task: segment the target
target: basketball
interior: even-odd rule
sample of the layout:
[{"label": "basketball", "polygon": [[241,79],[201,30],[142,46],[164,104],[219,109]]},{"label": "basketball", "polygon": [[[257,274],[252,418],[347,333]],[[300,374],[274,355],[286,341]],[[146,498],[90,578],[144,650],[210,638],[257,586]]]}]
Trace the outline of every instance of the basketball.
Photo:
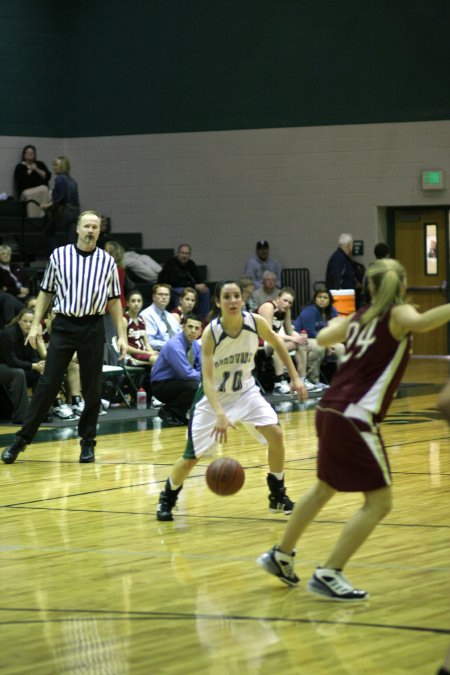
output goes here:
[{"label": "basketball", "polygon": [[205,477],[208,488],[216,494],[223,496],[228,496],[237,493],[243,486],[245,479],[245,473],[243,468],[239,462],[232,458],[226,457],[215,459],[207,468]]}]

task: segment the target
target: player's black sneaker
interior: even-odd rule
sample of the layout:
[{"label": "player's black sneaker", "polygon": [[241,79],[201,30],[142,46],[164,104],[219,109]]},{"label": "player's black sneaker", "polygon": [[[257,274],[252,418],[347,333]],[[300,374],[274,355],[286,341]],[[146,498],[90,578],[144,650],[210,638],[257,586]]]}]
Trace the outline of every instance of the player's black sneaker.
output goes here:
[{"label": "player's black sneaker", "polygon": [[172,511],[176,504],[178,495],[182,488],[182,485],[176,490],[172,490],[170,487],[170,482],[168,478],[164,489],[160,494],[156,515],[157,520],[162,521],[173,521],[173,516]]},{"label": "player's black sneaker", "polygon": [[277,577],[283,582],[288,585],[293,586],[297,585],[300,581],[299,577],[295,574],[294,567],[295,549],[291,554],[287,554],[280,551],[278,546],[275,546],[267,552],[262,554],[257,560],[257,564],[261,566],[265,571]]},{"label": "player's black sneaker", "polygon": [[284,486],[284,479],[279,480],[274,475],[269,473],[267,476],[267,482],[270,491],[269,498],[269,508],[272,513],[283,513],[287,515],[291,513],[294,507],[294,504],[286,494],[286,489]]}]

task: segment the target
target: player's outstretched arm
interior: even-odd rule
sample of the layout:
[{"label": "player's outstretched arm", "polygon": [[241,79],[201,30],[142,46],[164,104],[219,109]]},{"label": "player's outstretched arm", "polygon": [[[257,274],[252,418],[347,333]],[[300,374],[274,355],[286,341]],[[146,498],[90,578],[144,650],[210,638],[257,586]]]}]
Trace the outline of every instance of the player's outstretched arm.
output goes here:
[{"label": "player's outstretched arm", "polygon": [[393,308],[391,314],[393,322],[405,332],[428,332],[445,324],[450,321],[450,302],[428,310],[422,313],[418,312],[413,306],[409,304],[399,305]]},{"label": "player's outstretched arm", "polygon": [[320,330],[316,337],[318,344],[322,347],[328,347],[340,342],[344,342],[347,336],[348,327],[354,315],[354,313],[346,317],[336,317],[330,320],[326,327]]}]

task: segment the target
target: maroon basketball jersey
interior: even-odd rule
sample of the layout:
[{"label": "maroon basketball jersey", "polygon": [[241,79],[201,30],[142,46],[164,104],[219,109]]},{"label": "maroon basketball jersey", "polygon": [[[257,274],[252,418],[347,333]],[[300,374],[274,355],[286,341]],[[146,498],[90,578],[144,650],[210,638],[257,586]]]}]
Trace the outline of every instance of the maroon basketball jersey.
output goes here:
[{"label": "maroon basketball jersey", "polygon": [[135,319],[131,318],[128,313],[125,312],[124,315],[128,323],[127,329],[127,333],[128,341],[129,345],[136,349],[145,350],[145,345],[143,339],[145,332],[145,323],[143,319],[139,316]]},{"label": "maroon basketball jersey", "polygon": [[268,303],[272,304],[274,310],[272,322],[272,328],[275,333],[279,333],[281,329],[284,325],[285,317],[286,316],[285,312],[278,309],[276,304],[271,299]]},{"label": "maroon basketball jersey", "polygon": [[321,408],[331,407],[343,411],[350,404],[355,404],[372,413],[376,421],[383,420],[406,367],[411,349],[411,334],[407,335],[399,341],[392,336],[389,330],[390,308],[383,316],[372,319],[368,324],[360,325],[361,317],[368,308],[364,307],[357,312],[348,326],[345,354],[330,387],[322,398],[320,404]]}]

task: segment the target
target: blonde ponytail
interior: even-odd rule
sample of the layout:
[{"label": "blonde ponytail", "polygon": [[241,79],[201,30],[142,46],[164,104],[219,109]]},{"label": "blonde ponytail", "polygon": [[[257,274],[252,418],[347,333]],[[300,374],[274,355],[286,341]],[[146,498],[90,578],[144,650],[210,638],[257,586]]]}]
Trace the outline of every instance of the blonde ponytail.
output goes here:
[{"label": "blonde ponytail", "polygon": [[362,318],[362,323],[366,324],[374,318],[382,315],[391,306],[405,303],[404,297],[406,289],[406,272],[404,268],[397,260],[391,259],[382,259],[376,261],[369,266],[366,274],[372,298],[371,304],[369,308],[364,314]]}]

